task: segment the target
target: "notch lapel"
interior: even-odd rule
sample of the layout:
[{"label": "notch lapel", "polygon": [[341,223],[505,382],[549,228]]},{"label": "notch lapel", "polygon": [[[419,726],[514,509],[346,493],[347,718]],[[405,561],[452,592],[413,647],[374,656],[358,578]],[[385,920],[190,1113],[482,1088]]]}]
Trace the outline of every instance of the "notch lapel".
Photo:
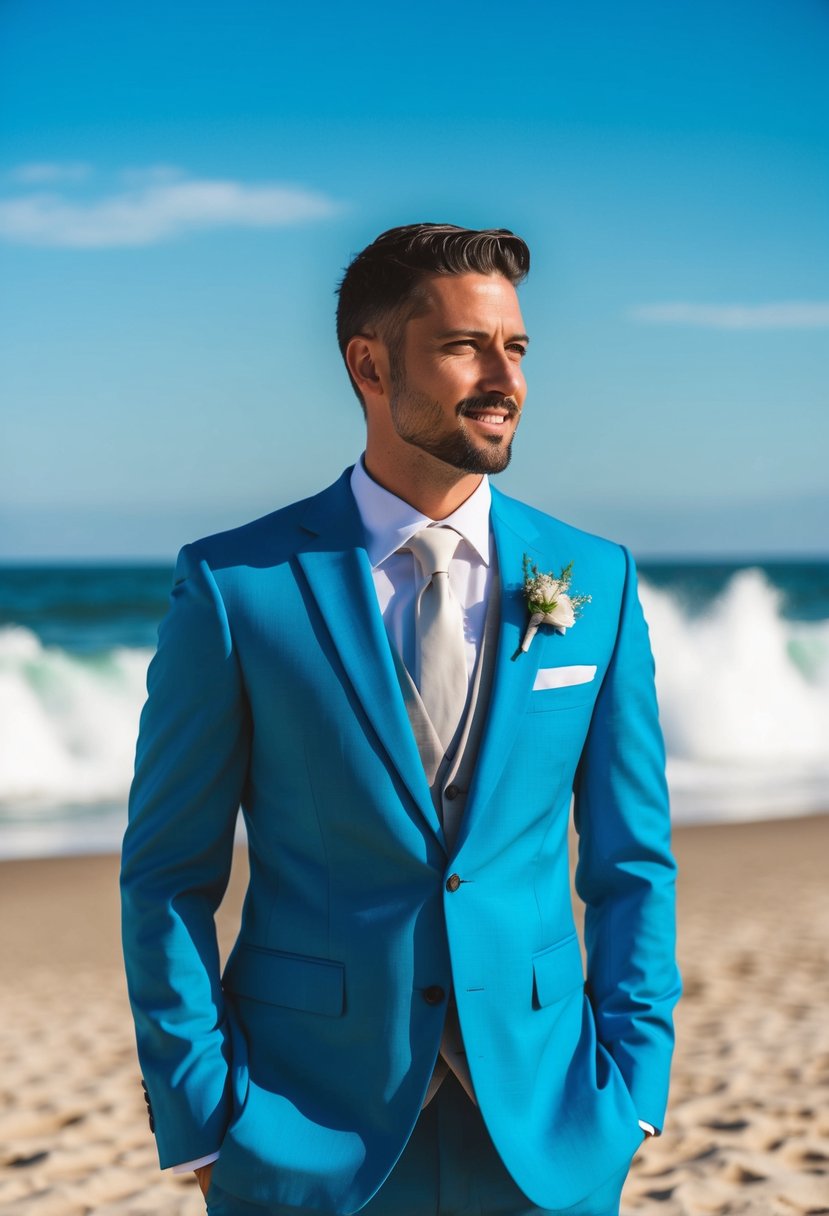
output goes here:
[{"label": "notch lapel", "polygon": [[349,469],[338,482],[309,503],[302,525],[309,534],[309,544],[296,555],[343,667],[362,706],[389,759],[431,829],[443,844],[443,834],[402,696],[386,631],[378,606],[359,513],[349,486]]},{"label": "notch lapel", "polygon": [[538,532],[517,504],[493,488],[491,518],[501,586],[500,623],[490,703],[466,810],[458,841],[458,849],[476,828],[476,824],[499,780],[524,717],[524,710],[537,673],[543,648],[536,643],[523,653],[520,648],[529,620],[523,589],[523,554],[543,567],[551,565],[549,551],[542,555],[536,547]]}]

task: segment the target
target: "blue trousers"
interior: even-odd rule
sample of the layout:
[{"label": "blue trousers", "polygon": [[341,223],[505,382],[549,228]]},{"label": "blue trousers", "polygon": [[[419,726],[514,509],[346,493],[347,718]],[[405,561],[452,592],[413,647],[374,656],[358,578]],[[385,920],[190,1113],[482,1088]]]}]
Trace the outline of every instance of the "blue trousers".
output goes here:
[{"label": "blue trousers", "polygon": [[[618,1216],[621,1193],[628,1168],[616,1174],[574,1206],[553,1211],[536,1207],[518,1188],[500,1160],[476,1106],[469,1099],[452,1074],[448,1075],[430,1104],[422,1112],[401,1157],[382,1187],[361,1211],[360,1216]],[[211,1184],[207,1196],[207,1216],[321,1216],[318,1212],[287,1206],[265,1207],[241,1200]]]}]

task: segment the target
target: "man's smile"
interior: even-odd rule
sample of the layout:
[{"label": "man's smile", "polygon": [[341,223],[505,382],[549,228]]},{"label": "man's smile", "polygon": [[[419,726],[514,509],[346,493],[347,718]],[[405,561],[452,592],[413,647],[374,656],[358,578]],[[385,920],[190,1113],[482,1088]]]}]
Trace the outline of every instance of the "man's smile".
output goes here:
[{"label": "man's smile", "polygon": [[483,403],[473,401],[460,403],[457,411],[459,416],[468,419],[489,433],[496,433],[504,428],[505,424],[518,416],[520,412],[517,406],[511,401],[501,401],[497,405],[489,402]]}]

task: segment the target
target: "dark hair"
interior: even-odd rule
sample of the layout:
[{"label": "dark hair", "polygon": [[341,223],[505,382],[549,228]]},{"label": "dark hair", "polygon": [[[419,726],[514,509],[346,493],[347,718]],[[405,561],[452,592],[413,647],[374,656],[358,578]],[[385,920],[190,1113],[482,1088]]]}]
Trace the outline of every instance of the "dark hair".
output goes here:
[{"label": "dark hair", "polygon": [[[473,230],[447,224],[421,223],[389,229],[351,260],[338,287],[337,336],[343,359],[351,337],[374,329],[379,330],[389,349],[392,361],[399,360],[406,321],[416,315],[421,303],[419,289],[425,277],[437,274],[454,275],[470,273],[501,274],[515,287],[528,275],[531,256],[526,243],[507,229]],[[362,405],[362,397],[352,377],[352,384]]]}]

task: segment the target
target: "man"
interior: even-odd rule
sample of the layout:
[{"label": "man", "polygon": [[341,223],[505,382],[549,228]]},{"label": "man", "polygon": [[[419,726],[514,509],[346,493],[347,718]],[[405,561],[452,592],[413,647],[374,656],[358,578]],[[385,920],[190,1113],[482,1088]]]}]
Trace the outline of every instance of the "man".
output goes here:
[{"label": "man", "polygon": [[[521,365],[528,343],[515,289],[529,269],[529,250],[511,233],[422,224],[386,232],[351,263],[339,290],[338,340],[368,423],[365,455],[328,490],[249,525],[184,547],[148,682],[123,861],[124,943],[141,1062],[162,1166],[195,1168],[214,1216],[293,1213],[558,1212],[587,1216],[617,1212],[622,1184],[636,1147],[664,1118],[679,980],[674,961],[674,870],[650,652],[630,558],[623,549],[565,525],[490,488],[488,475],[505,469],[527,391]],[[239,803],[247,821],[251,874],[239,937],[221,978],[213,918],[227,883]],[[567,818],[573,790],[579,841],[577,889],[585,904],[586,981],[569,897]]]}]

